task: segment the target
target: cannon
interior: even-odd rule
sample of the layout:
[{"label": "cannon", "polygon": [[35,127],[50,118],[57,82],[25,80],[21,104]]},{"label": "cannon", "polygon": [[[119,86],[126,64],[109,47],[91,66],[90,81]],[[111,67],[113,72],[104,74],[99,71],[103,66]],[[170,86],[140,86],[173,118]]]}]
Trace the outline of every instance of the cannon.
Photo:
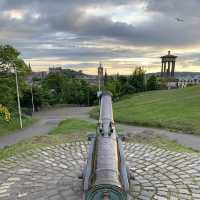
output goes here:
[{"label": "cannon", "polygon": [[123,150],[123,139],[116,132],[113,116],[112,103],[112,94],[109,92],[103,92],[100,96],[100,114],[96,134],[90,135],[89,138],[90,141],[88,149],[88,153],[87,162],[84,169],[82,177],[83,179],[83,189],[84,193],[83,198],[85,200],[125,200],[129,199],[129,195],[130,179],[129,171],[126,165],[125,158]]}]

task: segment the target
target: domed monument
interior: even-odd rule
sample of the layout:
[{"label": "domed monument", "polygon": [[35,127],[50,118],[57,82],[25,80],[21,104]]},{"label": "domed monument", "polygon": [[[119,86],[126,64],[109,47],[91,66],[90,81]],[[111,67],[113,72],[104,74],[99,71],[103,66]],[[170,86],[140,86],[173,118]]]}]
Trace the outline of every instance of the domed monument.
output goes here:
[{"label": "domed monument", "polygon": [[162,62],[161,71],[161,77],[174,77],[175,73],[175,68],[176,60],[177,56],[173,55],[172,55],[170,51],[168,51],[168,54],[164,56],[161,57],[161,64]]}]

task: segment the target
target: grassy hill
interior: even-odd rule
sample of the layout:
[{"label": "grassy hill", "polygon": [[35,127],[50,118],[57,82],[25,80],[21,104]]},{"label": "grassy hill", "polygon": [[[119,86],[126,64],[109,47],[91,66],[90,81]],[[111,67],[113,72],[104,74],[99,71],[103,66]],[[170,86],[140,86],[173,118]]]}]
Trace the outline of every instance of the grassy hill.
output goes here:
[{"label": "grassy hill", "polygon": [[122,122],[130,123],[134,123],[142,125],[160,127],[164,127],[172,129],[180,130],[184,131],[188,133],[200,134],[200,86],[190,87],[182,89],[172,90],[167,90],[148,92],[136,94],[129,97],[114,104],[114,108],[115,120]]},{"label": "grassy hill", "polygon": [[[139,93],[134,95],[128,96],[122,100],[114,104],[114,113],[115,121],[127,123],[131,124],[135,124],[147,126],[168,128],[172,130],[181,130],[187,133],[198,134],[200,135],[200,87],[198,86],[181,89],[173,90],[152,91],[150,92]],[[95,111],[93,114],[95,115]]]}]

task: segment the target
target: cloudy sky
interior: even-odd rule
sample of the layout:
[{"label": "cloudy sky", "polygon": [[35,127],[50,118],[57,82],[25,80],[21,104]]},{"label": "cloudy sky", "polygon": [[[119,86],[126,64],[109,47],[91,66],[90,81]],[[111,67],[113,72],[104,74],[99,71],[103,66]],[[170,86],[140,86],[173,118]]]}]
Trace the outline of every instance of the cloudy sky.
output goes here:
[{"label": "cloudy sky", "polygon": [[50,66],[60,66],[83,70],[88,73],[94,74],[100,60],[110,73],[120,73],[127,74],[133,71],[134,66],[143,66],[147,72],[154,72],[160,70],[160,56],[165,55],[170,48],[172,53],[178,56],[177,65],[177,71],[200,71],[200,0],[0,0],[0,42],[12,44],[21,52],[23,57],[26,61],[31,63],[33,70],[38,71],[46,70]]}]

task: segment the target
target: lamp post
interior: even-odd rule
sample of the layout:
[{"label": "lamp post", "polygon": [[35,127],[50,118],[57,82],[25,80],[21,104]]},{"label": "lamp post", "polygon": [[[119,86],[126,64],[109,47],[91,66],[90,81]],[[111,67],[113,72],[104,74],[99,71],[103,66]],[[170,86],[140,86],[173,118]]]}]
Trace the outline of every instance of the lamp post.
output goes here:
[{"label": "lamp post", "polygon": [[32,113],[36,112],[35,111],[34,101],[33,88],[33,82],[31,85],[31,94],[32,108]]},{"label": "lamp post", "polygon": [[18,81],[18,77],[16,67],[14,63],[13,62],[13,66],[15,75],[16,84],[17,98],[18,108],[19,118],[20,124],[20,128],[23,128],[22,117],[21,106],[20,101],[19,90]]}]

